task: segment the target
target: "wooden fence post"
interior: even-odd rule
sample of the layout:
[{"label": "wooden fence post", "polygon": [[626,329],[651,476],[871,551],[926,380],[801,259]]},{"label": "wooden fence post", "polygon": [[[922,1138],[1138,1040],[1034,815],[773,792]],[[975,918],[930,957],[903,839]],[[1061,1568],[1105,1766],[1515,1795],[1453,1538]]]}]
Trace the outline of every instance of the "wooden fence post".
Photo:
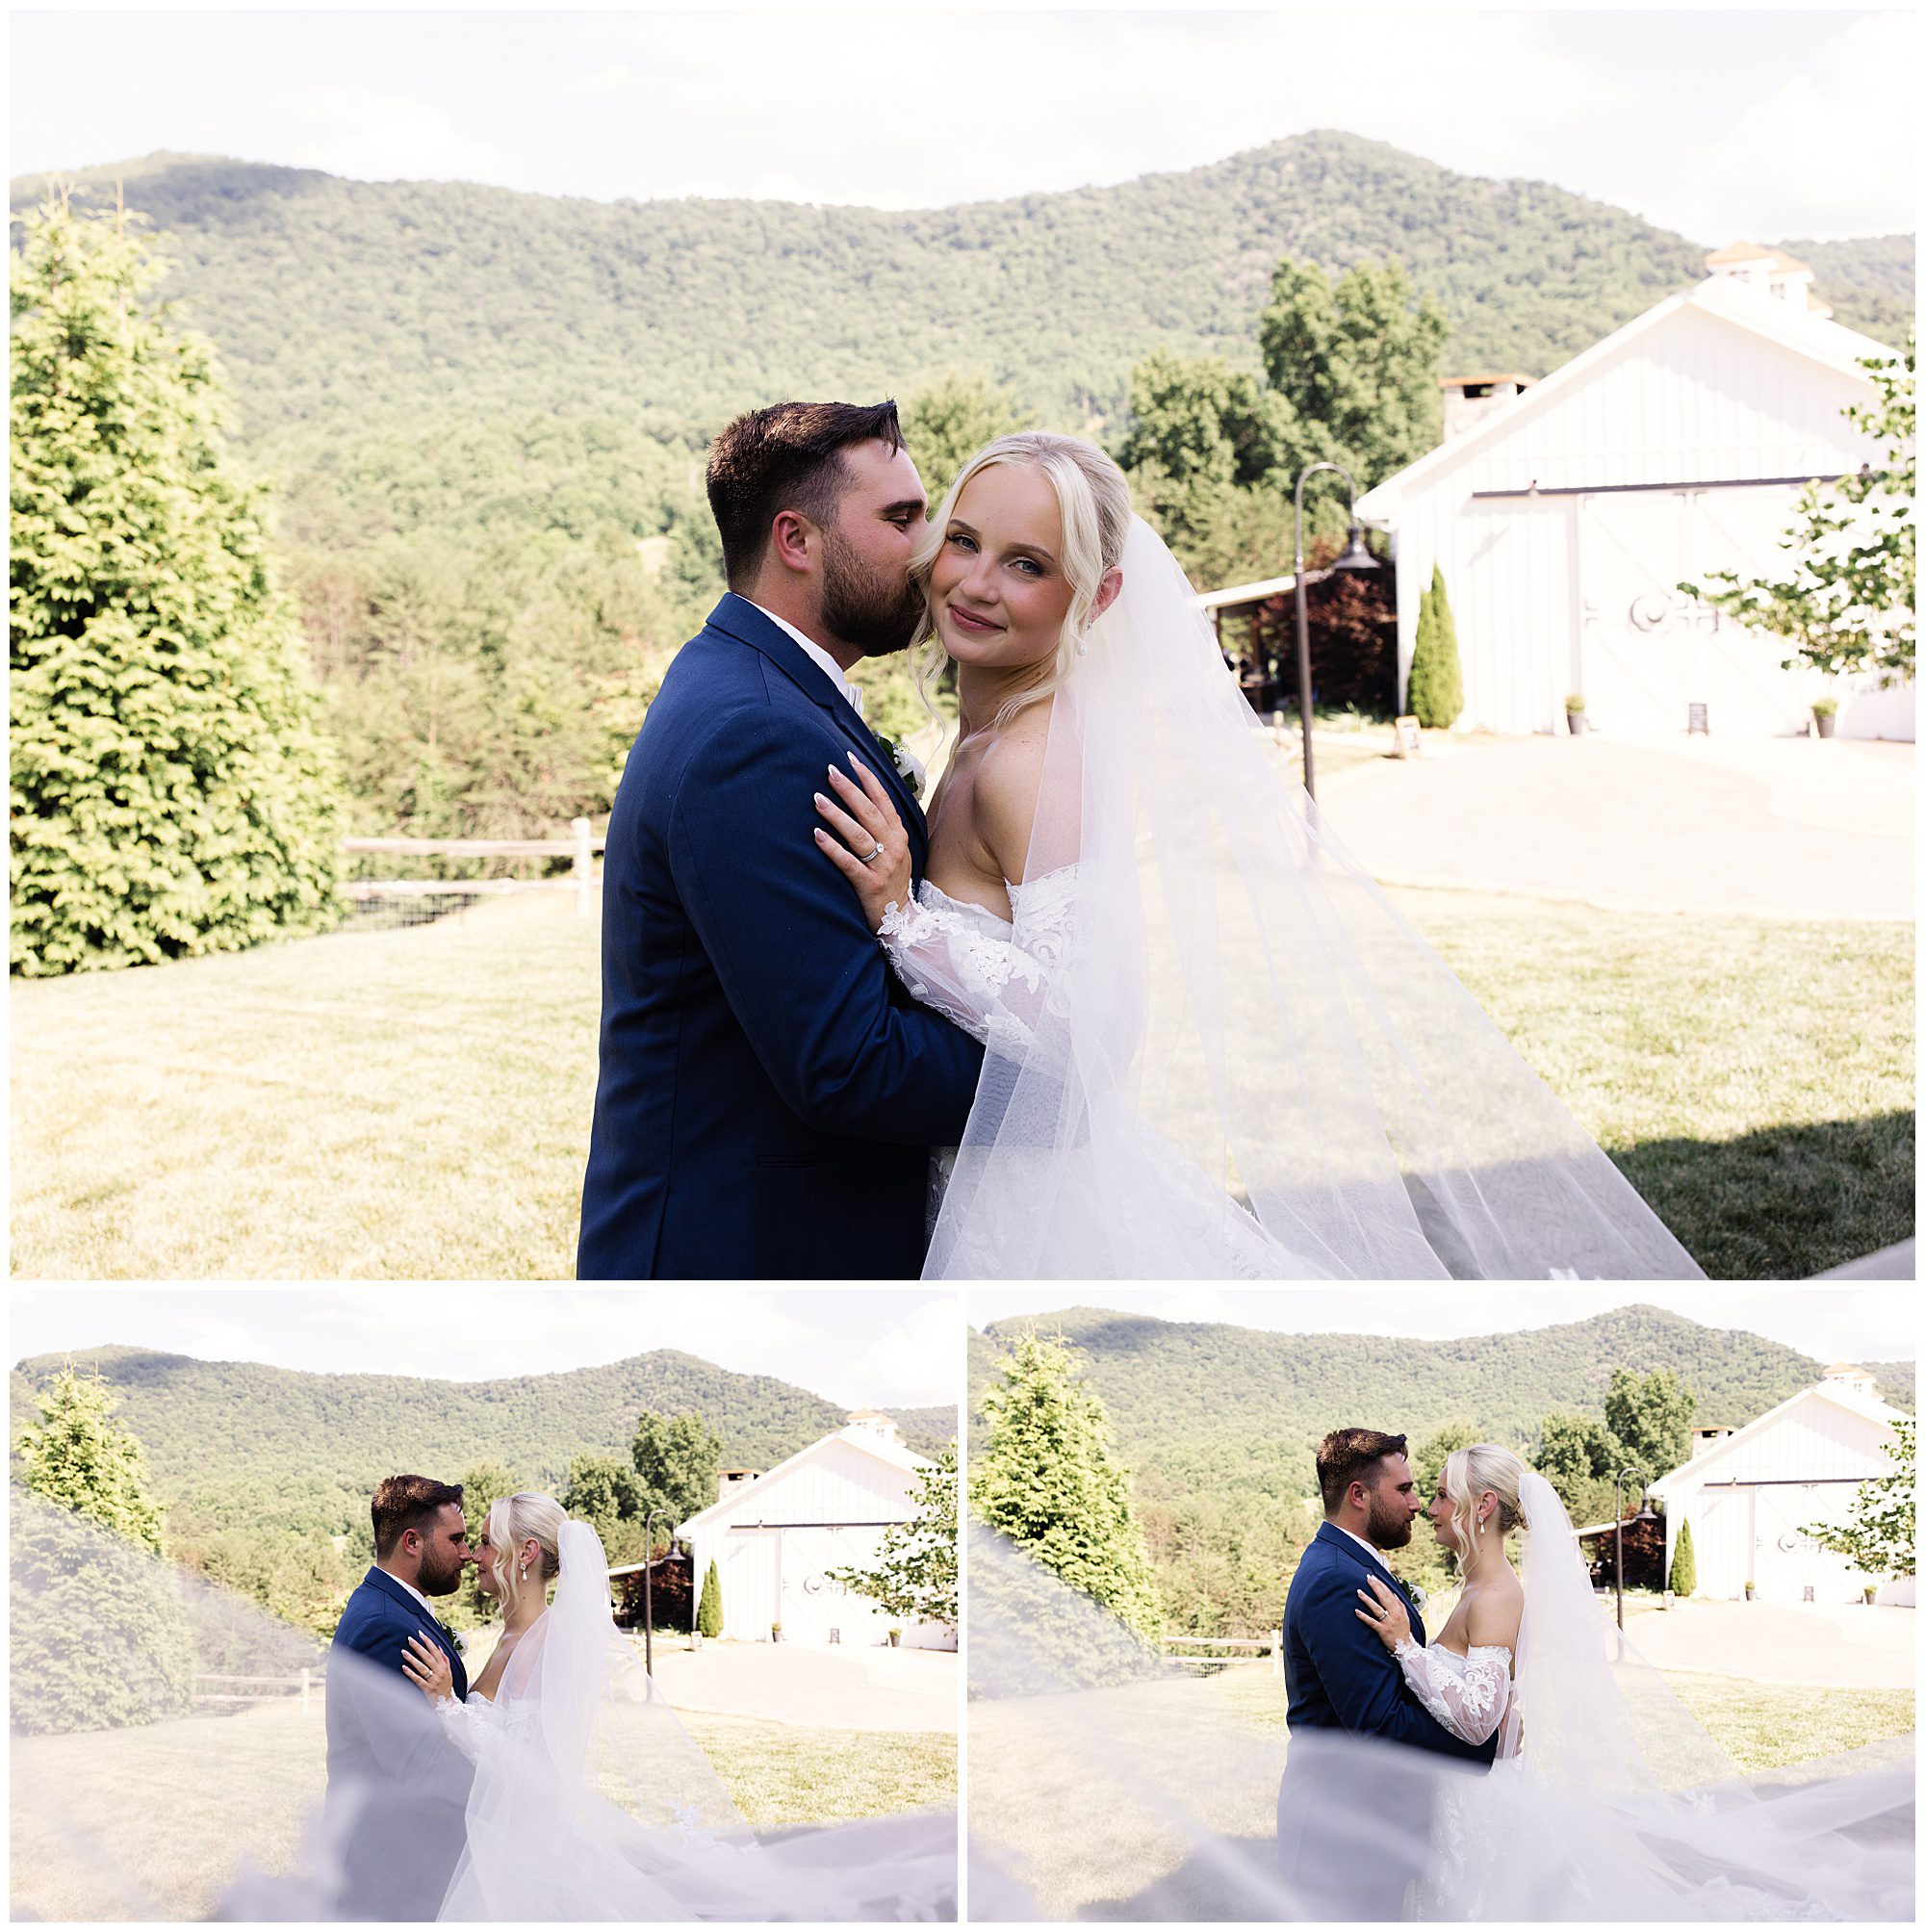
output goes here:
[{"label": "wooden fence post", "polygon": [[578,915],[588,918],[593,914],[593,854],[590,821],[584,817],[577,817],[570,822],[574,844],[574,876],[576,883],[576,900]]},{"label": "wooden fence post", "polygon": [[1273,1675],[1281,1675],[1281,1655],[1282,1634],[1281,1629],[1273,1629],[1270,1635],[1270,1650]]}]

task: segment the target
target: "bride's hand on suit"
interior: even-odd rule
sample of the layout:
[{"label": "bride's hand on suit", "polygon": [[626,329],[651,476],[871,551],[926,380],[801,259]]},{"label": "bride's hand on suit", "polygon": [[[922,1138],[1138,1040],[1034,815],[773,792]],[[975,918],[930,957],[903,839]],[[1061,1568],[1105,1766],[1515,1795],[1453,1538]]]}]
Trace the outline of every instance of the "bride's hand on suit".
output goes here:
[{"label": "bride's hand on suit", "polygon": [[1411,1630],[1406,1608],[1402,1599],[1376,1577],[1367,1577],[1369,1590],[1359,1589],[1357,1594],[1362,1603],[1356,1613],[1377,1636],[1387,1650],[1394,1652],[1399,1643],[1411,1639]]},{"label": "bride's hand on suit", "polygon": [[418,1635],[407,1640],[401,1660],[402,1671],[432,1704],[453,1697],[452,1670],[446,1654],[424,1636]]},{"label": "bride's hand on suit", "polygon": [[829,782],[836,793],[834,800],[818,791],[814,796],[815,808],[836,837],[819,827],[814,832],[815,841],[855,889],[871,932],[879,931],[887,907],[906,905],[914,890],[909,838],[903,824],[880,780],[858,759],[851,758],[860,781],[860,786],[835,766],[829,767]]}]

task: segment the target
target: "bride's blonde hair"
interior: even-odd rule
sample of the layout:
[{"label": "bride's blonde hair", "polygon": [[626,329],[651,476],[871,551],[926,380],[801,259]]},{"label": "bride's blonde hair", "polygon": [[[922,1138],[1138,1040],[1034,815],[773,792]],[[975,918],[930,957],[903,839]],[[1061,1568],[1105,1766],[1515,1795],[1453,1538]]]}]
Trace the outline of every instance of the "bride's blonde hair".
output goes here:
[{"label": "bride's blonde hair", "polygon": [[947,657],[935,629],[926,599],[930,579],[959,496],[973,477],[998,464],[1039,470],[1050,482],[1057,498],[1063,531],[1063,567],[1072,592],[1050,676],[1040,685],[1008,700],[993,720],[1000,727],[1025,708],[1052,694],[1066,680],[1105,574],[1120,563],[1133,514],[1128,484],[1117,465],[1099,448],[1080,439],[1045,431],[1024,431],[1002,437],[971,456],[949,487],[937,515],[929,521],[911,559],[910,578],[925,594],[924,609],[911,643],[911,660],[918,693],[932,720],[939,720],[929,692]]},{"label": "bride's blonde hair", "polygon": [[[493,1503],[487,1517],[487,1533],[496,1553],[492,1572],[504,1610],[516,1608],[526,1587],[545,1592],[548,1582],[559,1576],[558,1536],[567,1513],[553,1497],[538,1492],[520,1492]],[[522,1581],[517,1553],[524,1542],[532,1536],[539,1546],[539,1577]]]},{"label": "bride's blonde hair", "polygon": [[1451,1545],[1460,1561],[1467,1559],[1486,1530],[1476,1517],[1476,1501],[1484,1492],[1496,1496],[1495,1521],[1500,1538],[1526,1524],[1519,1492],[1526,1466],[1511,1450],[1483,1443],[1453,1452],[1445,1461],[1439,1487],[1452,1505]]}]

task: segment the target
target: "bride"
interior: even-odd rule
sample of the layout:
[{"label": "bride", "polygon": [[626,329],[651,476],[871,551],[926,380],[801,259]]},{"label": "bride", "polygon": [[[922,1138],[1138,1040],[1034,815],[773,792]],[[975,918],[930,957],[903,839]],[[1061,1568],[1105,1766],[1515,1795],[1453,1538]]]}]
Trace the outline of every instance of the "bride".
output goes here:
[{"label": "bride", "polygon": [[1131,506],[1121,472],[1091,444],[1033,431],[994,442],[962,467],[911,564],[927,604],[918,641],[956,666],[961,733],[930,808],[928,875],[916,889],[901,821],[873,773],[832,774],[835,797],[818,796],[817,845],[849,880],[901,980],[989,1048],[962,1145],[945,1161],[926,1273],[971,1277],[1665,1277],[1699,1275],[1689,1256],[1335,839],[1302,788],[1277,770],[1178,565]]},{"label": "bride", "polygon": [[[953,1919],[956,1888],[954,1817],[888,1817],[757,1842],[613,1624],[605,1553],[592,1525],[568,1516],[552,1496],[525,1492],[493,1504],[477,1552],[477,1588],[502,1607],[500,1636],[464,1702],[455,1698],[447,1654],[424,1637],[411,1640],[402,1665],[450,1746],[472,1768],[456,1861],[437,1916],[451,1920]],[[419,1777],[419,1754],[388,1755],[411,1787]]]}]

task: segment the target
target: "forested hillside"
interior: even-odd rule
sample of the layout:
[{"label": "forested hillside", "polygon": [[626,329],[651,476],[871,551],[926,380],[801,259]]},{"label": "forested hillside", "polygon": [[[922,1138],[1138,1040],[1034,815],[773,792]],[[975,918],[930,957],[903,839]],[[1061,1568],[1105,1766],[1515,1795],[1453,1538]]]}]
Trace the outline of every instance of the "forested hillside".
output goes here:
[{"label": "forested hillside", "polygon": [[[981,1428],[980,1400],[994,1375],[1000,1340],[1028,1325],[1066,1337],[1083,1355],[1086,1380],[1107,1406],[1127,1462],[1173,1629],[1267,1628],[1299,1547],[1316,1525],[1314,1446],[1331,1429],[1355,1425],[1407,1434],[1414,1450],[1451,1425],[1529,1454],[1544,1416],[1557,1412],[1600,1419],[1612,1372],[1670,1370],[1696,1398],[1695,1421],[1741,1426],[1821,1377],[1826,1364],[1745,1330],[1708,1327],[1656,1307],[1637,1306],[1553,1327],[1443,1341],[1369,1335],[1288,1334],[1212,1324],[1173,1323],[1085,1306],[993,1325],[970,1337],[971,1430]],[[1862,1364],[1877,1376],[1884,1400],[1910,1411],[1916,1405],[1913,1363]]]}]

